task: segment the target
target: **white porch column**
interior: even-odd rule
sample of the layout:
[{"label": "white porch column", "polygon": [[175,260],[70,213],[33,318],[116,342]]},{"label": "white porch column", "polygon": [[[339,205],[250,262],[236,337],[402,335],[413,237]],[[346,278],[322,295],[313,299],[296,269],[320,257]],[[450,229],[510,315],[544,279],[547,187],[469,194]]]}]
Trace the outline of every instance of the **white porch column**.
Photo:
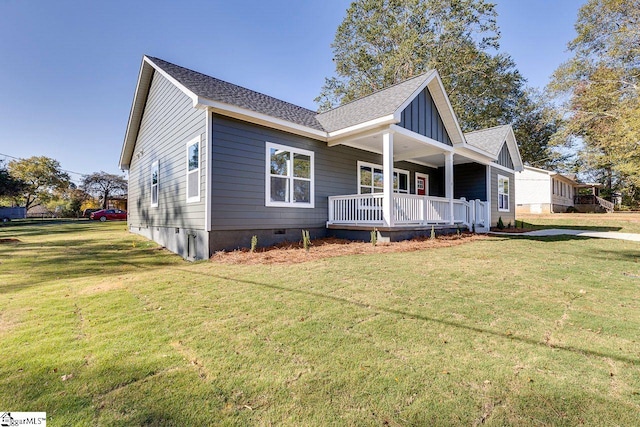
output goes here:
[{"label": "white porch column", "polygon": [[384,225],[390,227],[394,226],[393,203],[393,171],[394,167],[393,154],[393,132],[389,131],[383,133],[383,215]]},{"label": "white porch column", "polygon": [[449,210],[450,220],[449,224],[452,225],[454,224],[454,206],[453,202],[454,196],[454,189],[453,166],[453,152],[445,153],[445,196],[449,201]]}]

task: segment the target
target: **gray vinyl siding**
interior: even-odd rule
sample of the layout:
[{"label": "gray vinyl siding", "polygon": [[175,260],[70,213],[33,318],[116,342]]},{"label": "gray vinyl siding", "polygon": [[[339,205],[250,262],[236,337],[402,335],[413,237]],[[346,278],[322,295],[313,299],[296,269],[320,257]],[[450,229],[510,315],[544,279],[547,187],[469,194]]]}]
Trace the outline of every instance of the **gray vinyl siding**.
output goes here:
[{"label": "gray vinyl siding", "polygon": [[451,146],[453,145],[443,123],[440,115],[428,89],[426,88],[414,98],[410,105],[405,108],[401,114],[400,126],[419,134]]},{"label": "gray vinyl siding", "polygon": [[[502,217],[502,221],[506,227],[509,222],[513,225],[515,222],[515,177],[513,173],[496,168],[491,167],[491,220],[492,226],[496,225],[499,217]],[[498,211],[498,174],[508,178],[509,178],[509,212]]]},{"label": "gray vinyl siding", "polygon": [[[382,155],[344,146],[329,147],[323,142],[220,116],[213,115],[212,210],[212,230],[288,229],[324,227],[328,218],[328,197],[334,195],[358,194],[357,161],[382,164]],[[314,177],[315,193],[314,208],[270,207],[265,206],[265,146],[267,142],[308,150],[314,152]],[[415,171],[430,175],[430,181],[437,180],[437,170],[406,162],[397,162],[394,167],[410,171],[410,192],[415,192]]]},{"label": "gray vinyl siding", "polygon": [[514,169],[514,165],[512,159],[511,154],[506,143],[503,145],[498,157],[497,161],[494,161],[498,164],[502,166],[506,167],[510,169]]},{"label": "gray vinyl siding", "polygon": [[486,166],[478,163],[465,163],[465,164],[454,165],[454,198],[458,199],[463,197],[469,200],[473,200],[478,199],[482,201],[487,201],[486,192]]},{"label": "gray vinyl siding", "polygon": [[[157,72],[155,72],[152,81],[138,134],[129,172],[129,224],[132,230],[145,227],[187,228],[197,230],[204,230],[205,224],[206,183],[206,161],[207,155],[206,132],[206,112],[193,108],[191,99]],[[186,202],[187,142],[197,137],[200,138],[200,202],[191,203]],[[159,161],[158,207],[151,207],[151,173],[152,165],[154,161]]]}]

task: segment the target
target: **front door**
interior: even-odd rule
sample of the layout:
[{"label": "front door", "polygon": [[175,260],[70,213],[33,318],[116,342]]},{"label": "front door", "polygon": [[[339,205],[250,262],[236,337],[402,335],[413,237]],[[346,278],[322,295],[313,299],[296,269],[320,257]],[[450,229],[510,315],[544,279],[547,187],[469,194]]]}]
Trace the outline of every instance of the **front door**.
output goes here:
[{"label": "front door", "polygon": [[415,174],[416,184],[416,194],[419,195],[428,196],[429,191],[428,190],[428,175],[418,173]]}]

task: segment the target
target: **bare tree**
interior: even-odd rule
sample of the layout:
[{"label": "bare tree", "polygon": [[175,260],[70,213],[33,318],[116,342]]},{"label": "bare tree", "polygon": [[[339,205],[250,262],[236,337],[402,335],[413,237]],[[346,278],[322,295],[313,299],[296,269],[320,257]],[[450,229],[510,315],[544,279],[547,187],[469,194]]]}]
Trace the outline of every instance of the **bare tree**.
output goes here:
[{"label": "bare tree", "polygon": [[82,188],[88,193],[98,198],[103,209],[107,208],[107,204],[110,196],[118,196],[126,194],[128,185],[124,176],[112,174],[101,171],[84,176],[82,180]]}]

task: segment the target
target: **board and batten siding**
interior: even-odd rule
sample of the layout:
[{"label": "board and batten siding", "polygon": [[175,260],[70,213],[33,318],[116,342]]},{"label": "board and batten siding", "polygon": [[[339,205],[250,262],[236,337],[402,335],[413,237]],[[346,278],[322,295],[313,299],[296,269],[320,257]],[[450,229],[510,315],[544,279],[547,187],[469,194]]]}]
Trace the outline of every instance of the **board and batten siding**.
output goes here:
[{"label": "board and batten siding", "polygon": [[[490,169],[491,183],[491,223],[494,227],[497,223],[500,216],[504,224],[506,227],[510,222],[513,226],[515,223],[515,212],[516,208],[515,199],[515,177],[513,172],[508,172],[502,169],[491,167]],[[509,212],[499,211],[498,209],[498,175],[499,175],[509,178]]]},{"label": "board and batten siding", "polygon": [[[206,177],[206,161],[207,155],[206,132],[206,111],[193,108],[192,100],[156,71],[153,76],[129,170],[129,225],[133,232],[138,228],[155,228],[158,232],[160,228],[205,230]],[[200,202],[187,203],[186,188],[187,158],[186,143],[195,138],[200,138]],[[158,207],[151,207],[151,173],[152,165],[156,160],[159,166]]]},{"label": "board and batten siding", "polygon": [[[345,146],[328,147],[324,142],[220,116],[214,115],[212,121],[213,125],[212,172],[212,230],[228,230],[324,228],[328,219],[328,196],[358,194],[357,162],[361,161],[382,165],[382,155]],[[307,150],[314,152],[314,179],[315,193],[314,208],[274,207],[265,206],[265,196],[266,142]],[[409,177],[411,193],[415,192],[415,171],[428,174],[431,182],[437,179],[437,170],[406,162],[397,162],[394,167],[411,171]]]},{"label": "board and batten siding", "polygon": [[421,91],[406,108],[402,111],[401,115],[400,126],[419,134],[448,145],[452,147],[452,143],[428,88]]},{"label": "board and batten siding", "polygon": [[474,200],[478,199],[482,201],[487,201],[486,180],[486,166],[478,163],[465,163],[463,164],[454,165],[454,198],[459,199],[463,197],[467,200]]},{"label": "board and batten siding", "polygon": [[498,159],[494,162],[502,166],[506,167],[510,169],[514,169],[514,166],[511,154],[508,147],[506,143],[502,146],[502,148],[498,156]]}]

